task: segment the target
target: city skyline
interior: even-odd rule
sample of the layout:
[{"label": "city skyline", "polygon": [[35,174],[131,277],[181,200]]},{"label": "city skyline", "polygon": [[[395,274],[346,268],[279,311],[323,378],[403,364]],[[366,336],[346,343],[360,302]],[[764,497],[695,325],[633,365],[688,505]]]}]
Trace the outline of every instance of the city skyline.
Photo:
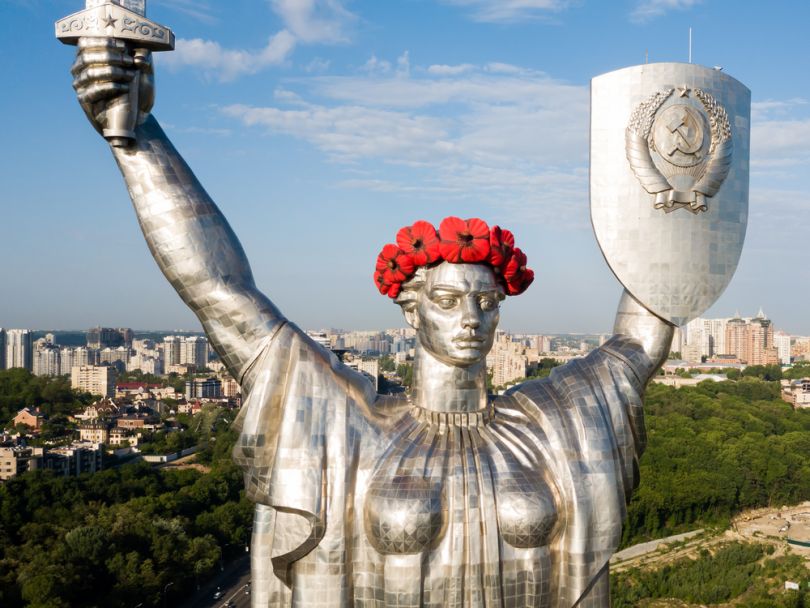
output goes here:
[{"label": "city skyline", "polygon": [[[363,333],[414,332],[403,319],[403,323],[386,326],[341,327],[332,325],[321,325],[303,326],[302,329],[307,332],[324,332],[337,334],[350,333],[362,334]],[[43,338],[50,332],[73,335],[90,333],[94,330],[108,329],[96,324],[91,327],[69,327],[65,328],[49,327],[15,327],[4,325],[0,318],[0,339],[6,339],[2,331],[17,330],[29,331],[33,334],[41,334]],[[500,323],[497,332],[513,335],[579,336],[605,336],[610,334],[611,328],[589,331],[566,331],[566,329],[535,332],[507,327]],[[159,327],[123,328],[137,335],[162,335],[166,338],[183,338],[172,334],[206,335],[202,328],[163,328]],[[712,317],[705,313],[679,328],[685,331],[696,322],[705,320],[716,321],[726,321],[734,319],[750,320],[762,316],[773,322],[771,316],[766,314],[764,307],[760,306],[758,310],[749,314],[741,312],[738,307],[732,315]],[[775,321],[774,326],[779,331],[798,338],[809,337],[801,333],[786,331],[785,327]]]},{"label": "city skyline", "polygon": [[[526,295],[504,302],[501,327],[514,332],[597,333],[609,332],[621,288],[602,259],[589,225],[587,186],[588,82],[597,74],[645,61],[686,61],[688,28],[692,28],[695,63],[718,65],[753,90],[750,229],[738,271],[725,295],[703,317],[729,317],[739,308],[746,316],[763,307],[781,329],[796,335],[810,335],[810,319],[803,305],[808,270],[802,239],[810,221],[801,212],[808,201],[801,171],[810,158],[810,83],[794,75],[810,71],[810,43],[801,31],[810,9],[787,2],[771,3],[766,11],[739,3],[683,0],[606,3],[550,1],[419,0],[390,3],[320,1],[218,4],[151,0],[149,17],[173,27],[180,41],[176,52],[157,57],[157,116],[231,222],[251,260],[257,283],[295,323],[305,327],[401,327],[399,310],[375,292],[371,279],[376,252],[404,225],[421,218],[437,223],[446,215],[477,216],[512,229],[538,277]],[[2,162],[4,234],[0,241],[3,327],[70,329],[98,325],[198,329],[198,324],[159,274],[142,241],[119,176],[104,144],[86,123],[70,88],[69,66],[74,52],[53,39],[52,22],[82,7],[66,0],[11,0],[0,9],[13,34],[0,41],[5,56],[15,56],[7,77],[17,87],[0,102],[9,119]]]}]

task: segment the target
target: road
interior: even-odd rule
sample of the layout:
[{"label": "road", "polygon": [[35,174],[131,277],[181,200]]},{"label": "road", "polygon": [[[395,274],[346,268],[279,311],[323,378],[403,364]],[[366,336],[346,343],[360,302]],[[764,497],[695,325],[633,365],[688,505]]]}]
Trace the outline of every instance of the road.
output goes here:
[{"label": "road", "polygon": [[[200,591],[179,608],[220,608],[231,600],[235,608],[250,608],[250,596],[245,593],[245,589],[250,580],[250,557],[246,555],[227,565],[224,572],[219,573],[202,585]],[[222,593],[220,599],[214,599],[214,594],[218,591]]]},{"label": "road", "polygon": [[615,553],[611,559],[611,564],[635,558],[658,550],[661,545],[667,545],[684,541],[704,533],[702,528],[697,530],[637,544]]}]

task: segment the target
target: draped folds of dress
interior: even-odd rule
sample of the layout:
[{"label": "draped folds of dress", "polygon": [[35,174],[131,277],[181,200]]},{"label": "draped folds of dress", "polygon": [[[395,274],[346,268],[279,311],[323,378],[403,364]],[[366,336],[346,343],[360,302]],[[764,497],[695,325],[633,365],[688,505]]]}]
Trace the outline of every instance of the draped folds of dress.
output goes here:
[{"label": "draped folds of dress", "polygon": [[253,545],[253,606],[338,607],[542,607],[607,606],[607,562],[619,543],[627,501],[637,482],[637,460],[645,445],[641,395],[654,366],[636,341],[617,335],[587,356],[554,369],[548,378],[529,381],[491,400],[486,410],[466,413],[442,413],[424,410],[399,397],[376,395],[372,384],[362,375],[348,368],[289,322],[265,341],[240,378],[247,398],[235,424],[241,433],[233,454],[244,472],[248,497],[257,503]]}]

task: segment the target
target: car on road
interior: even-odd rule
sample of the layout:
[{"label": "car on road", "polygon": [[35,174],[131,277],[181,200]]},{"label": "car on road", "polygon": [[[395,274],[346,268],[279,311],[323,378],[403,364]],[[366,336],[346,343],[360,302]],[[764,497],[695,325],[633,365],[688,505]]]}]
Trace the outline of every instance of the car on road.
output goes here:
[{"label": "car on road", "polygon": [[223,593],[222,591],[218,589],[213,595],[213,599],[216,600],[218,600],[222,598],[223,597]]}]

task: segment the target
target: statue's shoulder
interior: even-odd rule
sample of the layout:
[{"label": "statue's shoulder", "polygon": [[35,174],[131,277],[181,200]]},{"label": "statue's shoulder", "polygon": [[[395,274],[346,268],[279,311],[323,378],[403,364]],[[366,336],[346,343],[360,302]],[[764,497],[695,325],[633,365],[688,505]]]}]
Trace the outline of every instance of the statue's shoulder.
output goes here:
[{"label": "statue's shoulder", "polygon": [[584,399],[590,402],[602,383],[608,381],[610,375],[605,373],[615,357],[603,348],[598,348],[585,356],[571,360],[552,369],[547,377],[528,380],[507,390],[499,399],[499,404],[505,407],[509,404],[518,404],[523,409],[560,412],[574,407]]}]

